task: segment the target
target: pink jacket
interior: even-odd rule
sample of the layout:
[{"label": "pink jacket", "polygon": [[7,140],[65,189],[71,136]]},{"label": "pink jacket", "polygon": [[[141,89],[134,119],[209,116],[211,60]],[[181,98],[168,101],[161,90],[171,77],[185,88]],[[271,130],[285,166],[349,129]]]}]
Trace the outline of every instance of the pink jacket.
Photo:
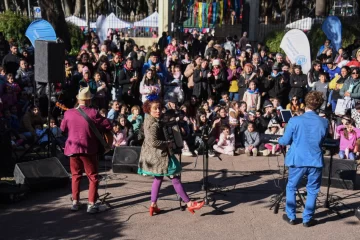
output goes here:
[{"label": "pink jacket", "polygon": [[[64,118],[61,123],[60,129],[64,132],[68,132],[68,137],[65,146],[64,154],[68,156],[75,154],[94,154],[98,153],[99,147],[99,142],[97,138],[89,126],[86,120],[80,114],[77,109],[70,109],[64,113]],[[101,131],[108,130],[112,129],[111,125],[108,119],[101,116],[95,109],[83,106],[80,106],[83,110],[95,124],[97,128]]]},{"label": "pink jacket", "polygon": [[344,130],[345,126],[344,125],[340,125],[336,128],[336,132],[340,138],[340,150],[344,150],[347,148],[349,148],[349,150],[353,150],[355,148],[356,142],[357,139],[360,138],[360,129],[354,127],[352,133],[349,133],[349,139],[346,139],[344,135]]},{"label": "pink jacket", "polygon": [[170,44],[166,47],[165,52],[165,53],[167,56],[171,56],[173,52],[174,52],[178,50],[178,47],[171,44]]},{"label": "pink jacket", "polygon": [[113,147],[126,145],[127,143],[126,129],[122,130],[118,131],[120,132],[114,134]]},{"label": "pink jacket", "polygon": [[231,146],[235,147],[235,139],[234,134],[229,135],[227,139],[225,139],[225,137],[223,133],[221,133],[220,136],[219,140],[217,144],[219,146]]}]

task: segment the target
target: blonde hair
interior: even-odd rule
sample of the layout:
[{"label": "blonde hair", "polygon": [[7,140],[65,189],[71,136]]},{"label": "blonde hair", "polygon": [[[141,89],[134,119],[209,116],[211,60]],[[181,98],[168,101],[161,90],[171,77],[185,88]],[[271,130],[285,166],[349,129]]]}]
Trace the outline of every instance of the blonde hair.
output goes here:
[{"label": "blonde hair", "polygon": [[131,109],[131,113],[133,114],[134,110],[137,109],[140,113],[140,107],[138,105],[134,105]]},{"label": "blonde hair", "polygon": [[213,47],[214,45],[214,40],[210,40],[208,43],[208,47]]}]

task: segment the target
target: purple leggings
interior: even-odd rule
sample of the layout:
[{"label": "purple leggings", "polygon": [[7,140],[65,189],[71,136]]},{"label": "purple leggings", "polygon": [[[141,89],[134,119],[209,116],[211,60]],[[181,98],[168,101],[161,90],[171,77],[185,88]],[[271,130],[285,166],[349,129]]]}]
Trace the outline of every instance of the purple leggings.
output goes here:
[{"label": "purple leggings", "polygon": [[[172,183],[176,192],[182,199],[185,203],[188,203],[190,200],[188,196],[184,190],[180,179],[177,175],[176,177],[172,178]],[[152,185],[151,194],[151,202],[157,202],[159,190],[163,181],[163,177],[162,176],[160,177],[155,177]]]}]

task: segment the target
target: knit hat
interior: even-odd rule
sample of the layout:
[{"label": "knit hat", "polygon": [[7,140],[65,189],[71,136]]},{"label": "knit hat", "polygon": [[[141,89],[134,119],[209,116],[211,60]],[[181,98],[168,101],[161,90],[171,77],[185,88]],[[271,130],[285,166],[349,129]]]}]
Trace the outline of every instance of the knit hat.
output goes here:
[{"label": "knit hat", "polygon": [[263,108],[272,107],[273,107],[273,105],[269,100],[265,100],[263,106]]},{"label": "knit hat", "polygon": [[268,128],[276,127],[280,128],[280,124],[276,121],[278,120],[272,119],[269,121]]},{"label": "knit hat", "polygon": [[256,114],[256,112],[254,111],[250,111],[247,113],[251,116],[255,116]]},{"label": "knit hat", "polygon": [[280,70],[280,67],[278,63],[276,63],[272,66],[272,70]]},{"label": "knit hat", "polygon": [[220,66],[220,60],[218,59],[214,59],[212,63],[212,66]]}]

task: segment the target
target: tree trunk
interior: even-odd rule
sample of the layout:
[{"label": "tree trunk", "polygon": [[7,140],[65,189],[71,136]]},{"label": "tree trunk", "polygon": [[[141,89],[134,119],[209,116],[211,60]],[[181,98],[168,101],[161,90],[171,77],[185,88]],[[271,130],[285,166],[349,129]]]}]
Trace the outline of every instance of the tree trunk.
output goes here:
[{"label": "tree trunk", "polygon": [[9,0],[4,0],[5,9],[6,11],[9,10]]},{"label": "tree trunk", "polygon": [[66,50],[70,51],[71,49],[71,45],[69,32],[67,24],[65,20],[65,16],[62,7],[61,0],[38,0],[41,10],[42,18],[46,20],[50,23],[51,23],[54,28],[58,38],[62,39],[64,41]]},{"label": "tree trunk", "polygon": [[73,4],[72,0],[62,0],[63,2],[64,10],[63,8],[65,16],[66,17],[72,16],[73,12]]},{"label": "tree trunk", "polygon": [[318,16],[325,16],[326,10],[326,0],[316,0],[315,11],[315,15]]},{"label": "tree trunk", "polygon": [[75,6],[74,15],[76,16],[80,16],[83,3],[83,1],[81,0],[76,0],[75,2]]},{"label": "tree trunk", "polygon": [[154,5],[151,0],[146,0],[146,1],[148,8],[148,15],[151,15],[154,11]]}]

